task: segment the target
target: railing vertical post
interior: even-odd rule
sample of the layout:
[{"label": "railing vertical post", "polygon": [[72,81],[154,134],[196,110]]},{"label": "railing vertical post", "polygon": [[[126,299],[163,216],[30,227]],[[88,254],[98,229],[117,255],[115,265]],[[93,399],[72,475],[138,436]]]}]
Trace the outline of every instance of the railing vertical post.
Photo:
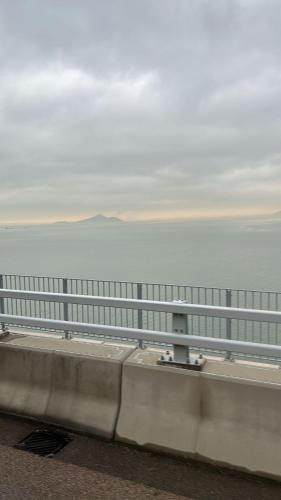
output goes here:
[{"label": "railing vertical post", "polygon": [[[137,315],[138,313],[137,319],[138,317],[138,329],[142,329],[143,327],[143,312],[142,310],[138,310]],[[142,283],[137,283],[137,298],[138,300],[142,300]],[[143,340],[139,340],[138,344],[140,349],[144,349],[144,344]]]},{"label": "railing vertical post", "polygon": [[[63,315],[64,321],[68,321],[69,320],[68,309],[68,303],[63,303]],[[67,279],[65,278],[63,278],[63,293],[66,294],[68,293],[68,286]],[[65,339],[71,339],[72,336],[70,332],[66,330],[65,329],[64,334]]]},{"label": "railing vertical post", "polygon": [[[0,313],[3,314],[4,314],[4,299],[2,296],[0,299]],[[0,289],[3,289],[3,276],[4,275],[0,274]],[[1,324],[1,331],[4,332],[5,332],[5,324],[3,321]]]},{"label": "railing vertical post", "polygon": [[[173,313],[172,318],[172,329],[173,333],[181,334],[186,336],[188,333],[188,315],[184,314]],[[176,363],[180,363],[185,364],[190,362],[190,355],[188,346],[182,346],[173,344],[174,352],[174,357],[173,361]],[[176,300],[173,302],[181,303],[185,303],[186,301]]]},{"label": "railing vertical post", "polygon": [[[232,339],[232,320],[229,318],[227,318],[226,321],[226,338],[230,340]],[[232,294],[231,290],[227,289],[226,292],[226,307],[231,307],[232,305]],[[227,351],[225,356],[225,360],[231,360],[232,358],[231,352],[229,351]]]}]

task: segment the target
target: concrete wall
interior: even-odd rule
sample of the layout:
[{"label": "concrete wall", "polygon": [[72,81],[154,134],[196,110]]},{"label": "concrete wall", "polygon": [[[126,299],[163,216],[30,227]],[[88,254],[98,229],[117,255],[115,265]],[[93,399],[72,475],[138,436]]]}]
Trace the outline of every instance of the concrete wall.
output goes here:
[{"label": "concrete wall", "polygon": [[0,342],[0,410],[35,417],[71,428],[89,432],[109,439],[113,437],[120,405],[121,373],[123,360],[132,352],[133,348],[127,346],[105,345],[101,343],[87,343],[50,338],[43,338],[20,335],[9,335]]},{"label": "concrete wall", "polygon": [[70,428],[76,428],[107,438],[113,438],[120,402],[121,378],[121,371],[122,367],[121,360],[117,361],[111,357],[107,358],[80,356],[67,353],[54,353],[52,369],[53,373],[50,394],[45,414],[45,418]]},{"label": "concrete wall", "polygon": [[178,454],[195,453],[200,413],[200,376],[198,372],[190,372],[148,363],[152,360],[156,361],[159,357],[159,352],[146,351],[136,351],[136,355],[123,365],[123,375],[121,405],[116,434],[117,440],[133,443],[142,446],[176,452]]},{"label": "concrete wall", "polygon": [[280,367],[209,359],[201,373],[177,368],[156,365],[162,351],[156,349],[136,350],[130,346],[96,342],[68,341],[57,338],[10,334],[0,340],[0,410],[36,418],[106,438],[134,444],[147,448],[161,450],[183,456],[189,456],[257,473],[281,478],[281,372]]},{"label": "concrete wall", "polygon": [[197,453],[205,458],[258,473],[261,472],[274,475],[281,476],[281,385],[262,383],[227,377],[217,378],[206,373],[201,377],[202,395],[202,409],[200,427],[196,449]]},{"label": "concrete wall", "polygon": [[17,349],[1,341],[0,346],[0,410],[14,413],[18,413],[25,416],[33,416],[42,419],[44,416],[50,390],[52,370],[52,353],[49,351],[35,351],[24,348]]},{"label": "concrete wall", "polygon": [[156,363],[160,353],[155,350],[134,352],[124,363],[123,372],[121,408],[117,425],[116,439],[153,449],[165,450],[176,454],[190,456],[262,474],[281,477],[280,459],[281,455],[281,370],[277,367],[263,367],[256,365],[220,361],[214,362],[207,362],[202,373],[169,367],[160,367]]}]

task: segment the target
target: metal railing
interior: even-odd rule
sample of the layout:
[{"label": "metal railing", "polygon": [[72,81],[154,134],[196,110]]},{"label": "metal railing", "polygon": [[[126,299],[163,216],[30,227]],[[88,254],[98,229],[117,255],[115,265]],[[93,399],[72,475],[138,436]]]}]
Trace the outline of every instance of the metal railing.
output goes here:
[{"label": "metal railing", "polygon": [[[185,334],[183,330],[179,332],[175,330],[174,333],[160,332],[144,329],[113,326],[70,321],[54,320],[45,318],[11,315],[1,312],[0,317],[0,322],[36,328],[44,328],[59,331],[82,333],[132,339],[144,341],[170,344],[174,346],[189,347],[200,349],[207,349],[239,353],[248,355],[281,358],[281,346],[225,339],[203,337]],[[264,323],[281,324],[281,312],[275,311],[247,309],[174,302],[169,302],[134,299],[130,299],[72,294],[43,292],[35,292],[5,289],[0,289],[0,298],[6,300],[10,299],[26,301],[50,302],[68,307],[73,304],[78,305],[105,307],[138,311],[163,312],[182,317],[192,315],[211,318],[220,318],[224,320],[232,320],[255,321]]]},{"label": "metal railing", "polygon": [[[170,302],[174,300],[184,300],[191,304],[209,305],[213,306],[276,311],[281,310],[281,293],[274,291],[245,290],[170,284],[125,282],[67,278],[12,275],[0,274],[0,288],[55,293],[65,293],[83,295],[115,297],[132,299]],[[67,308],[65,303],[18,299],[20,298],[0,298],[0,311],[13,315],[24,316],[33,316],[61,321],[66,320],[85,323],[144,329],[166,332],[172,331],[172,314],[168,312],[139,310],[113,307],[109,305],[70,304]],[[281,324],[244,319],[227,319],[189,314],[189,332],[193,335],[275,344],[281,344]]]}]

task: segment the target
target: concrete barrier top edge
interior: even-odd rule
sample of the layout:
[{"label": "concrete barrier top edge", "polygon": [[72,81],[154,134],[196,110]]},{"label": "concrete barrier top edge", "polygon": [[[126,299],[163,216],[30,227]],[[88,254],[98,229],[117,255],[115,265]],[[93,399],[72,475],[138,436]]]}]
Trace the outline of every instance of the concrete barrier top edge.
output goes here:
[{"label": "concrete barrier top edge", "polygon": [[237,362],[224,361],[223,359],[214,358],[214,362],[209,358],[206,363],[201,372],[179,368],[164,366],[160,366],[156,363],[159,358],[159,351],[146,349],[145,351],[137,349],[128,356],[124,363],[124,367],[133,367],[141,369],[163,371],[180,374],[187,377],[194,376],[200,376],[206,379],[213,379],[230,382],[254,385],[266,386],[277,389],[281,389],[281,369],[275,365],[270,368],[267,364],[264,368],[261,363],[258,367],[256,363],[250,364],[244,364]]},{"label": "concrete barrier top edge", "polygon": [[102,359],[103,361],[122,362],[127,358],[130,353],[134,351],[135,347],[122,346],[98,343],[79,343],[78,341],[72,342],[68,340],[49,338],[43,338],[28,336],[21,336],[20,338],[12,335],[8,335],[0,341],[0,348],[17,349],[32,351],[57,353],[65,356],[86,357],[92,359]]}]

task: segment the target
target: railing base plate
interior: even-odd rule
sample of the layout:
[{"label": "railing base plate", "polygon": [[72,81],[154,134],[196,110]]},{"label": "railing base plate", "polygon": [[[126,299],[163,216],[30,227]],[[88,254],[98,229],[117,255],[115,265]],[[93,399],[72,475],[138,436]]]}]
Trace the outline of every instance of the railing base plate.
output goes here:
[{"label": "railing base plate", "polygon": [[158,360],[157,363],[158,365],[167,366],[171,366],[188,370],[201,371],[206,362],[206,359],[202,358],[195,358],[186,363],[177,362],[172,360]]},{"label": "railing base plate", "polygon": [[3,329],[5,330],[0,330],[0,339],[7,337],[9,334],[10,333],[8,329]]}]

